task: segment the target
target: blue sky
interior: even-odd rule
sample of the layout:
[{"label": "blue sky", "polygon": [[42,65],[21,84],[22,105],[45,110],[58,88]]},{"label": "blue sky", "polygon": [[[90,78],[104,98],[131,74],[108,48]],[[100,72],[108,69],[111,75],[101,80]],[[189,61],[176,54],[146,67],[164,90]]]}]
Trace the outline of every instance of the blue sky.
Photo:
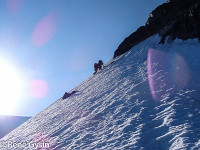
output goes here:
[{"label": "blue sky", "polygon": [[[5,110],[0,111],[0,115],[9,115],[32,116],[47,107],[62,96],[66,92],[70,90],[94,72],[93,64],[101,58],[105,63],[113,57],[114,52],[122,41],[139,27],[145,24],[150,12],[159,5],[167,1],[167,0],[154,1],[144,0],[137,1],[135,0],[48,0],[0,0],[0,16],[1,20],[0,27],[0,59],[4,65],[0,66],[0,70],[6,74],[12,74],[9,79],[7,75],[0,75],[1,81],[11,81],[6,86],[9,91],[3,91],[6,85],[2,85],[2,93],[10,93],[13,97],[0,96],[0,106]],[[4,71],[5,66],[12,66],[14,71]],[[15,94],[20,92],[20,96],[16,99]],[[16,78],[21,83],[13,81]]]}]

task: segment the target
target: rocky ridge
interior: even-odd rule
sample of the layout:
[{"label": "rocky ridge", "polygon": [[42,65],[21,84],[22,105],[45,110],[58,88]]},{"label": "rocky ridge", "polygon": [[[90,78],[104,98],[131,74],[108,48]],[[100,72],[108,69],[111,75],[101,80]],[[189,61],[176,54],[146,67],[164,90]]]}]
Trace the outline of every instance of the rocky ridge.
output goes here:
[{"label": "rocky ridge", "polygon": [[166,41],[166,37],[168,36],[173,40],[177,38],[184,40],[198,38],[200,41],[200,1],[198,0],[168,0],[167,2],[163,4],[158,7],[151,13],[150,14],[145,26],[142,26],[139,28],[122,42],[117,49],[114,54],[114,58],[124,53],[129,50],[134,46],[143,41],[149,37],[155,34],[159,34],[162,38],[160,42],[157,44],[164,44]]}]

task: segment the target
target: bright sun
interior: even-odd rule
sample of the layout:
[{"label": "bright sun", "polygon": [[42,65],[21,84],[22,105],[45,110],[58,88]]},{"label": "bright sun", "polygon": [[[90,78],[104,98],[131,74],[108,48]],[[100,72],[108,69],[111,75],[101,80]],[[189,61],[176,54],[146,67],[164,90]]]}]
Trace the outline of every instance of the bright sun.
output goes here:
[{"label": "bright sun", "polygon": [[18,101],[22,95],[23,82],[22,77],[21,77],[19,72],[14,65],[3,59],[0,59],[0,115],[4,114],[8,114],[13,112],[18,102]]}]

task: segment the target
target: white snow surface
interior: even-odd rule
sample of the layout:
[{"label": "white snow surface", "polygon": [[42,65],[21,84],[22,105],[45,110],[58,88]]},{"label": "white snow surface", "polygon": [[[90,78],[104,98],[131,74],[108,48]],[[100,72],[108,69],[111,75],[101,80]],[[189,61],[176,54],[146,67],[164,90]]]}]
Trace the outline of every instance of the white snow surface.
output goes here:
[{"label": "white snow surface", "polygon": [[[0,150],[24,149],[31,150],[37,149],[54,150],[71,150],[75,149],[88,150],[92,149],[109,150],[137,149],[140,150],[157,150],[196,149],[200,149],[200,100],[199,96],[200,82],[199,78],[200,74],[200,44],[197,39],[193,39],[184,41],[177,39],[173,41],[168,40],[166,44],[162,45],[156,45],[160,40],[159,35],[155,35],[133,47],[130,51],[116,58],[109,61],[102,70],[95,75],[92,75],[70,91],[79,91],[64,100],[61,98],[47,108],[36,115],[10,133],[0,140]],[[152,94],[157,91],[151,91],[149,83],[149,79],[164,70],[158,70],[153,74],[149,74],[147,67],[154,67],[147,63],[149,49],[155,49],[164,53],[173,52],[173,57],[176,53],[181,59],[186,65],[189,72],[189,76],[181,88],[176,88],[177,85],[167,86],[167,82],[160,87],[162,92],[162,87],[167,87],[159,100],[153,98]],[[182,75],[178,74],[177,84],[181,84],[178,80]],[[154,62],[153,66],[159,66],[159,62]],[[165,75],[172,72],[166,70]],[[163,77],[157,77],[157,81]],[[168,65],[163,62],[162,65]],[[185,73],[183,70],[179,72]]]}]

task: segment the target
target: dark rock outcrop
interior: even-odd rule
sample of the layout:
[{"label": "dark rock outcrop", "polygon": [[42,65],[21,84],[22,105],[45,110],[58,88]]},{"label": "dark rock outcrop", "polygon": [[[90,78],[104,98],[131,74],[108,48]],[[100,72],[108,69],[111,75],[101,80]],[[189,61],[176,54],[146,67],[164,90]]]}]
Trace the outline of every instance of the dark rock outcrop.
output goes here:
[{"label": "dark rock outcrop", "polygon": [[124,53],[132,48],[132,47],[148,38],[149,37],[155,34],[159,34],[162,38],[159,44],[161,44],[165,43],[165,37],[170,36],[172,40],[173,40],[177,38],[184,40],[190,39],[197,38],[200,40],[200,0],[169,0],[165,3],[156,8],[152,13],[150,13],[149,17],[145,25],[145,26],[140,27],[137,31],[133,33],[122,42],[117,49],[114,54],[114,58]]},{"label": "dark rock outcrop", "polygon": [[79,91],[73,91],[70,93],[65,92],[62,98],[63,99],[65,99],[78,92]]}]

